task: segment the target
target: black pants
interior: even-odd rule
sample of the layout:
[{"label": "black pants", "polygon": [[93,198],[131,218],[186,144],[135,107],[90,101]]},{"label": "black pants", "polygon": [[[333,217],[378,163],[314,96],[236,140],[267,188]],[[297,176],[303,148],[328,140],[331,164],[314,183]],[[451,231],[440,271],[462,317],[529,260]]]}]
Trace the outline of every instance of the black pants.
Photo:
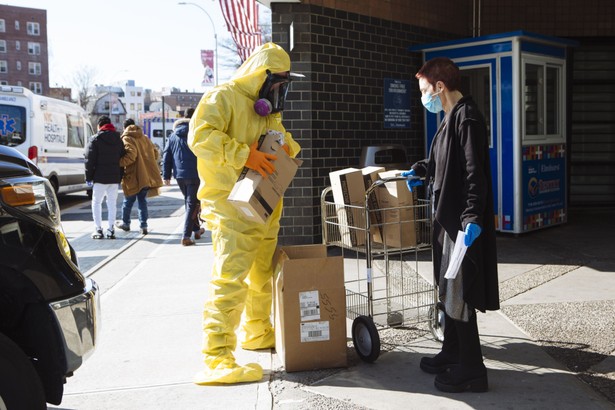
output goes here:
[{"label": "black pants", "polygon": [[200,228],[199,218],[200,208],[200,203],[197,197],[197,193],[200,183],[199,179],[185,179],[181,178],[177,179],[177,183],[184,197],[185,203],[185,210],[184,229],[183,234],[184,238],[190,238],[193,232],[198,232]]},{"label": "black pants", "polygon": [[452,319],[445,313],[445,320],[444,339],[442,351],[445,356],[454,359],[463,366],[472,367],[478,367],[483,366],[483,360],[477,324],[477,314],[473,312],[468,322],[464,322]]}]

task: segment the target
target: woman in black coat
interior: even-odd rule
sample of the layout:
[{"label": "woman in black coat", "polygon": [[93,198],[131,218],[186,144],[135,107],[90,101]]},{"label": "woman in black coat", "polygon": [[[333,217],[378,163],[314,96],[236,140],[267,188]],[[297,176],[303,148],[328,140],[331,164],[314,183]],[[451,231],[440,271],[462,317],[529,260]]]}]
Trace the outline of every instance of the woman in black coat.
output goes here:
[{"label": "woman in black coat", "polygon": [[[433,237],[434,273],[439,289],[439,297],[444,306],[445,314],[444,339],[442,350],[435,357],[423,357],[419,366],[426,372],[436,374],[435,385],[439,390],[450,392],[474,391],[479,393],[488,389],[487,372],[483,362],[475,311],[499,310],[499,299],[494,209],[489,154],[489,139],[485,121],[472,98],[461,94],[459,69],[449,58],[439,57],[429,61],[416,73],[424,107],[434,113],[444,110],[446,115],[432,142],[428,159],[418,162],[402,176],[422,176],[428,182],[434,209]],[[453,279],[444,278],[459,230],[463,232],[462,238],[468,247],[457,276]],[[419,183],[411,177],[407,183],[410,190]]]}]

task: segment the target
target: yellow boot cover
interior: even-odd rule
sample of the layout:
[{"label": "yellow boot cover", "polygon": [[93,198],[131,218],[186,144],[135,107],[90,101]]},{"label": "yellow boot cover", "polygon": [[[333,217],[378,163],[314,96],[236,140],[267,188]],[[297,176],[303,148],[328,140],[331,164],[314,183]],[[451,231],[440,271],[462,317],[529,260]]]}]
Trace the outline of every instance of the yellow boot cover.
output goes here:
[{"label": "yellow boot cover", "polygon": [[[256,337],[246,337],[245,341],[241,345],[242,349],[247,350],[251,350],[270,349],[275,347],[275,336],[273,328],[269,327],[265,332]],[[246,331],[246,335],[248,334]]]},{"label": "yellow boot cover", "polygon": [[194,377],[193,382],[198,385],[221,384],[230,384],[252,382],[260,381],[263,376],[263,368],[258,364],[254,363],[250,363],[244,366],[239,365],[234,360],[230,361],[223,361],[215,368],[206,367],[205,370],[198,372]]}]

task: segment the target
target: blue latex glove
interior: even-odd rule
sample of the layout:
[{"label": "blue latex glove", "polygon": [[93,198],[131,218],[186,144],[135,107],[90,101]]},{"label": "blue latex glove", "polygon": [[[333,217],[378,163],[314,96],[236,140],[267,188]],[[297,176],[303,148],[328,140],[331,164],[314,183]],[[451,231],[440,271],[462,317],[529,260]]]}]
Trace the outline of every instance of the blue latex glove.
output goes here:
[{"label": "blue latex glove", "polygon": [[86,181],[86,185],[89,187],[92,187],[93,185],[93,181]]},{"label": "blue latex glove", "polygon": [[465,229],[465,233],[464,242],[467,247],[471,246],[475,239],[480,235],[482,230],[481,230],[480,226],[474,223],[468,223]]},{"label": "blue latex glove", "polygon": [[402,172],[400,176],[406,177],[408,178],[406,182],[409,191],[411,192],[413,191],[413,187],[420,186],[424,183],[423,182],[419,177],[415,175],[415,171],[416,170],[412,169],[411,170]]}]

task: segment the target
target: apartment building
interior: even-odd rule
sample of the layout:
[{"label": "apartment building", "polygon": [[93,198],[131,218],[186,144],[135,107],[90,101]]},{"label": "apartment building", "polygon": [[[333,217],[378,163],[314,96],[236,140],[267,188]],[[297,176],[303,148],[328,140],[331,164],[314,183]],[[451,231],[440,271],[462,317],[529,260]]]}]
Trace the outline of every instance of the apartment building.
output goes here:
[{"label": "apartment building", "polygon": [[47,28],[47,14],[46,10],[39,9],[0,5],[0,85],[17,85],[29,88],[35,93],[45,95],[49,94],[49,74]]}]

